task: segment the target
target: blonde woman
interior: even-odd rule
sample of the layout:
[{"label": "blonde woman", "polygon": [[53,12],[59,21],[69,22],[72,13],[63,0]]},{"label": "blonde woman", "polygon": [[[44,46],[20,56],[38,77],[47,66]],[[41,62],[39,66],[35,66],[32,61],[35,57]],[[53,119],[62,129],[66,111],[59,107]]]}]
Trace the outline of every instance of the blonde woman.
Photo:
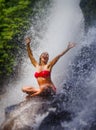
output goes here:
[{"label": "blonde woman", "polygon": [[34,88],[33,86],[29,87],[23,87],[22,90],[24,92],[29,95],[26,97],[32,97],[40,95],[45,96],[49,96],[55,94],[56,94],[56,88],[54,84],[51,79],[51,72],[53,67],[62,56],[72,48],[76,46],[75,45],[74,43],[69,43],[66,49],[61,53],[54,58],[50,61],[48,63],[49,58],[49,54],[46,52],[44,52],[40,55],[39,62],[37,62],[33,55],[32,50],[30,48],[30,44],[31,40],[28,36],[25,40],[27,47],[28,55],[30,59],[32,64],[36,69],[36,71],[34,75],[37,80],[39,87],[38,89]]}]

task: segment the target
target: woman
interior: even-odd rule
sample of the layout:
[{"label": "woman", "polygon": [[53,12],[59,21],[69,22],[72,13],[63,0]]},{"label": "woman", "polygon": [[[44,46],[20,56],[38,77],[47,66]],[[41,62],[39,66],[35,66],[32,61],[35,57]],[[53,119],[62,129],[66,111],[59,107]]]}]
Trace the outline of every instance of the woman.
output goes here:
[{"label": "woman", "polygon": [[42,95],[47,96],[52,94],[56,94],[56,88],[51,79],[51,72],[53,67],[60,58],[61,57],[72,48],[76,45],[72,43],[69,43],[67,47],[62,53],[58,55],[49,62],[48,63],[49,55],[47,52],[44,52],[40,55],[39,64],[34,57],[30,48],[30,44],[31,40],[29,37],[25,39],[25,41],[27,45],[27,49],[29,58],[30,58],[31,62],[36,69],[36,71],[34,75],[37,80],[39,87],[39,89],[37,89],[33,87],[24,87],[23,86],[22,91],[28,94],[27,98],[28,97],[31,97],[39,95],[39,96]]}]

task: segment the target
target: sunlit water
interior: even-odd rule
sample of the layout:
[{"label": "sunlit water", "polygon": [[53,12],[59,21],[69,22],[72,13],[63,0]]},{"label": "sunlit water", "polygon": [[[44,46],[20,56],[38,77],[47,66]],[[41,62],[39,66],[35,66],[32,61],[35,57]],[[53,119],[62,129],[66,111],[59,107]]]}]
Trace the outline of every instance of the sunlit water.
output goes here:
[{"label": "sunlit water", "polygon": [[[74,87],[69,92],[69,98],[70,98],[68,107],[67,109],[77,113],[77,115],[72,122],[68,123],[62,122],[62,125],[66,126],[66,128],[70,130],[72,129],[77,130],[80,128],[82,129],[84,126],[88,125],[88,122],[94,120],[94,118],[95,104],[96,104],[94,95],[96,94],[95,92],[96,86],[95,87],[96,79],[96,75],[93,66],[93,70],[90,69],[90,75],[89,73],[83,74],[84,70],[82,68],[83,63],[84,65],[84,60],[77,58],[81,62],[77,65],[81,68],[80,75],[77,74],[77,80],[73,73],[78,73],[73,69],[71,68],[73,63],[75,67],[76,65],[75,60],[77,55],[79,55],[78,52],[85,46],[90,46],[95,40],[96,28],[94,27],[89,29],[87,35],[85,35],[84,30],[84,20],[82,12],[79,6],[79,4],[80,0],[53,0],[51,4],[48,8],[48,9],[43,11],[47,11],[46,13],[42,12],[45,15],[42,15],[42,21],[40,18],[41,14],[37,14],[33,20],[32,21],[36,20],[30,29],[27,33],[27,35],[32,35],[32,41],[31,45],[34,55],[38,61],[39,57],[39,56],[42,51],[48,51],[50,56],[50,60],[55,56],[64,50],[67,46],[68,42],[74,42],[76,43],[76,47],[71,50],[64,56],[60,59],[53,69],[52,74],[52,79],[56,86],[57,86],[57,90],[59,93],[62,89],[64,83],[68,80],[73,83]],[[23,57],[23,61],[19,75],[15,81],[11,81],[7,86],[8,86],[7,93],[4,94],[1,99],[0,104],[0,118],[0,124],[4,119],[4,111],[5,107],[15,104],[23,100],[25,95],[21,92],[21,88],[24,86],[31,86],[38,87],[38,85],[33,75],[34,71],[35,73],[35,68],[32,66],[30,61],[27,55]],[[84,85],[82,81],[85,77]],[[89,60],[90,62],[91,55],[90,53]],[[88,75],[88,78],[86,78],[86,75]],[[90,106],[90,112],[88,109]]]}]

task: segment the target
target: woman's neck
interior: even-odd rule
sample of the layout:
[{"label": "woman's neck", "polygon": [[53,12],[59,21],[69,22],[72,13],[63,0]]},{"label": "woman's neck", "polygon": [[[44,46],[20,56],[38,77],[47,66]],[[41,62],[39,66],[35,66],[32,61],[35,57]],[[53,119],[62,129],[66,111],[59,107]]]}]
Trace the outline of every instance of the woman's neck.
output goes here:
[{"label": "woman's neck", "polygon": [[47,64],[48,63],[42,62],[41,61],[40,65],[43,66]]}]

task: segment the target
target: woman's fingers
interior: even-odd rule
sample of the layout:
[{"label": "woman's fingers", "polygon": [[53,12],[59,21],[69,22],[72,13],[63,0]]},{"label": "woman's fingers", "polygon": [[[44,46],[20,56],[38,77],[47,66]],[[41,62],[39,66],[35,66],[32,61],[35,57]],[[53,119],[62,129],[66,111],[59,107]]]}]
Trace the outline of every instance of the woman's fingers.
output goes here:
[{"label": "woman's fingers", "polygon": [[26,39],[25,37],[25,43],[27,44],[31,42],[31,40],[28,36]]}]

